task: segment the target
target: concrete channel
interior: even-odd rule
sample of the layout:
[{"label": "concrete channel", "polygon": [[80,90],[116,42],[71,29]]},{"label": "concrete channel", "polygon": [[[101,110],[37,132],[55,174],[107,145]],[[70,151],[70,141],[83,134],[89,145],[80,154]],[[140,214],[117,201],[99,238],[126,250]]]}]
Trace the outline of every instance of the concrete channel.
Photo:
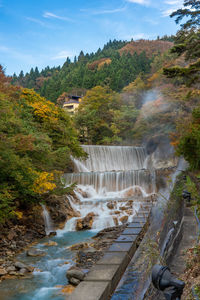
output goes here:
[{"label": "concrete channel", "polygon": [[148,227],[149,223],[149,217],[151,212],[152,204],[151,202],[145,202],[142,206],[138,212],[133,218],[132,222],[128,224],[124,231],[122,233],[113,243],[107,251],[105,251],[104,255],[90,270],[87,274],[85,278],[68,298],[70,300],[106,300],[110,299],[118,284],[127,267],[140,243]]}]

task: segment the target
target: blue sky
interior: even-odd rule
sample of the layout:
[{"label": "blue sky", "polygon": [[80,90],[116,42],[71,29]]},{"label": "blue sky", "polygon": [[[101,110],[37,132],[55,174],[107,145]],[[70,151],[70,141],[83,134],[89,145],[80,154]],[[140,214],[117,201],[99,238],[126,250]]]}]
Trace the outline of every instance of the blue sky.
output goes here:
[{"label": "blue sky", "polygon": [[169,18],[170,13],[178,8],[182,7],[183,0],[75,0],[0,0],[0,62],[6,70],[6,74],[10,75],[15,72],[18,74],[22,69],[25,73],[32,67],[38,66],[40,70],[48,65],[51,66],[57,66],[63,64],[67,56],[73,59],[74,56],[79,54],[81,50],[89,53],[103,47],[104,44],[110,39],[121,39],[125,40],[145,38],[152,39],[165,34],[175,34],[178,28],[173,19]]}]

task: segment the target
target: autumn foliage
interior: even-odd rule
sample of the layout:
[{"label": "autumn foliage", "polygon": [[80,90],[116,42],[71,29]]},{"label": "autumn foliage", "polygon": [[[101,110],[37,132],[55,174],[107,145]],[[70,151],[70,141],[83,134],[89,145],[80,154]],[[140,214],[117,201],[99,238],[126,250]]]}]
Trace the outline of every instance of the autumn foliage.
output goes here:
[{"label": "autumn foliage", "polygon": [[11,216],[15,216],[18,208],[27,206],[31,203],[41,201],[43,196],[56,190],[60,184],[57,171],[65,170],[70,163],[70,155],[80,157],[83,152],[77,141],[76,134],[72,126],[70,117],[61,109],[45,99],[32,90],[18,88],[10,85],[9,79],[4,74],[2,67],[0,67],[0,112],[1,116],[0,121],[0,222]]},{"label": "autumn foliage", "polygon": [[171,42],[160,40],[141,40],[143,39],[136,41],[131,41],[131,42],[126,44],[124,47],[119,50],[120,55],[129,53],[133,55],[136,51],[137,54],[140,54],[145,51],[147,57],[151,57],[160,53],[163,53],[170,49],[173,45],[173,43]]}]

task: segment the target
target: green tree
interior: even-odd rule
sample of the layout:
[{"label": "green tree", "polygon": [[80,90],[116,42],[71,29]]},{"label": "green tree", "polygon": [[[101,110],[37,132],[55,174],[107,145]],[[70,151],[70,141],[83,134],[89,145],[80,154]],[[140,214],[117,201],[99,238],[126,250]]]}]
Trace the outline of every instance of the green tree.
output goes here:
[{"label": "green tree", "polygon": [[183,54],[185,55],[185,58],[188,63],[186,67],[175,66],[170,68],[164,68],[164,73],[167,77],[172,78],[178,78],[182,79],[185,84],[189,86],[192,85],[198,85],[200,78],[199,74],[200,70],[200,27],[199,29],[200,21],[200,1],[192,0],[184,0],[184,8],[178,10],[171,14],[171,17],[176,17],[176,23],[180,23],[187,16],[187,21],[181,25],[181,30],[179,30],[175,38],[175,44],[171,51],[172,53],[176,53],[179,56]]},{"label": "green tree", "polygon": [[32,90],[26,89],[22,90],[16,87],[10,85],[9,80],[4,74],[3,68],[0,65],[0,166],[0,222],[15,215],[15,209],[21,207],[28,206],[35,202],[41,201],[47,193],[56,191],[60,184],[60,179],[57,181],[58,173],[63,171],[63,162],[65,163],[66,169],[71,166],[71,161],[70,156],[79,157],[85,155],[78,142],[75,130],[69,116],[61,109]]}]

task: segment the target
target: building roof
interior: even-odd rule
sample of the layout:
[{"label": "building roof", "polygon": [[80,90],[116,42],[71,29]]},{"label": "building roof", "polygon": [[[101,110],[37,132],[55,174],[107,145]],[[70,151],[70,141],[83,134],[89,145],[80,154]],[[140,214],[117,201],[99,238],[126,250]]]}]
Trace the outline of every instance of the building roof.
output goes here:
[{"label": "building roof", "polygon": [[66,102],[65,101],[63,105],[67,104],[71,104],[74,103],[79,104],[80,102],[76,100],[70,100]]},{"label": "building roof", "polygon": [[78,100],[79,98],[83,98],[81,96],[69,95],[69,97],[68,95],[69,99]]}]

